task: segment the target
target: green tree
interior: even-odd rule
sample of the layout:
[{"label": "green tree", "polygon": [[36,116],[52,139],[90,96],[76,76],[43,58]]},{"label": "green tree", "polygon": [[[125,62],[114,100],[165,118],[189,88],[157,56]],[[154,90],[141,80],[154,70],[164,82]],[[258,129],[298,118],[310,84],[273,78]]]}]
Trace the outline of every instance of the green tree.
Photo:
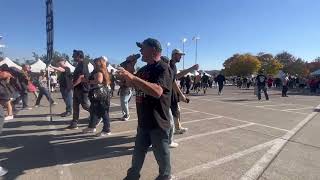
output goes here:
[{"label": "green tree", "polygon": [[261,70],[262,70],[268,74],[273,75],[275,75],[279,70],[283,68],[283,66],[278,60],[274,58],[272,54],[264,53],[259,53],[257,56],[261,64]]},{"label": "green tree", "polygon": [[241,54],[243,55],[236,54],[234,55],[230,58],[226,60],[224,64],[225,70],[226,75],[232,75],[243,76],[247,76],[257,72],[261,67],[261,64],[257,57],[247,53],[248,54]]}]

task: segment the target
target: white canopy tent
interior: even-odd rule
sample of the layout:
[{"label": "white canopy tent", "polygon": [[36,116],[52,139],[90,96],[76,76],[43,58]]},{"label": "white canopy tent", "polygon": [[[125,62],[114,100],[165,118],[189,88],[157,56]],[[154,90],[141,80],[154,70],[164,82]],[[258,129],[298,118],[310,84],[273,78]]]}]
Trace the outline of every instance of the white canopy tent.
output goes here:
[{"label": "white canopy tent", "polygon": [[94,70],[94,67],[89,61],[88,65],[88,69],[90,73]]},{"label": "white canopy tent", "polygon": [[109,73],[110,72],[111,72],[112,69],[115,73],[117,70],[117,69],[113,67],[109,64],[107,68]]},{"label": "white canopy tent", "polygon": [[4,64],[6,64],[10,67],[14,67],[20,70],[22,69],[21,66],[18,65],[11,60],[7,57],[6,57],[0,62],[0,66]]},{"label": "white canopy tent", "polygon": [[71,65],[69,61],[65,61],[67,62],[65,63],[67,67],[69,67],[71,72],[73,72],[75,69],[76,68],[72,65]]},{"label": "white canopy tent", "polygon": [[46,68],[46,64],[40,59],[39,58],[36,62],[31,65],[30,65],[32,73],[33,72],[37,72],[38,74],[41,70],[45,70]]}]

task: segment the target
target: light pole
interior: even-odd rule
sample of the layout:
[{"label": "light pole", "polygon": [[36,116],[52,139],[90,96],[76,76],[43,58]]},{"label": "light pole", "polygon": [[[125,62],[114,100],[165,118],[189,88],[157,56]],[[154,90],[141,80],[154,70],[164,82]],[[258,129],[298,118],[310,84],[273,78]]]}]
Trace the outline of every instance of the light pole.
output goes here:
[{"label": "light pole", "polygon": [[166,49],[167,53],[166,51],[166,55],[169,59],[168,52],[169,54],[169,47],[171,44],[169,41],[166,45]]},{"label": "light pole", "polygon": [[[182,49],[183,53],[185,53],[184,48],[184,44],[186,43],[187,39],[185,38],[182,39],[183,51]],[[185,60],[183,55],[183,71],[185,68],[184,69],[184,64],[185,62],[184,63]]]},{"label": "light pole", "polygon": [[197,43],[200,38],[199,36],[195,36],[194,38],[193,36],[193,41],[194,39],[196,47],[195,50],[195,64],[197,64],[197,60],[198,54],[197,56],[197,51],[198,47],[197,49]]},{"label": "light pole", "polygon": [[[0,52],[0,57],[3,57],[1,56],[5,57],[2,55],[4,55],[4,51],[5,45],[4,44],[0,44],[0,49],[1,47]],[[2,38],[2,36],[0,36],[0,41]],[[2,49],[2,50],[1,51],[1,49]]]}]

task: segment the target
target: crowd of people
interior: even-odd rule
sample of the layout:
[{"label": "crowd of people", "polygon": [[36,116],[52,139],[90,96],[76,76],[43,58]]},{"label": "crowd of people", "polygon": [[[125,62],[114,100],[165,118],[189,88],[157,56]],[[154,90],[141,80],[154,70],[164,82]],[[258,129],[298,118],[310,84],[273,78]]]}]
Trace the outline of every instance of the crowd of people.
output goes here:
[{"label": "crowd of people", "polygon": [[[66,129],[72,130],[78,129],[80,106],[90,113],[88,126],[81,131],[84,133],[96,133],[96,127],[102,119],[103,125],[102,131],[96,135],[102,137],[110,135],[111,131],[109,113],[110,101],[114,94],[116,83],[120,87],[118,92],[122,114],[121,118],[124,122],[130,119],[129,103],[133,95],[133,89],[135,93],[138,124],[131,166],[127,172],[126,180],[140,179],[140,172],[148,149],[151,145],[159,168],[158,180],[171,180],[170,148],[175,148],[180,145],[174,141],[174,134],[183,134],[189,130],[181,125],[181,116],[180,102],[189,103],[190,101],[187,96],[192,89],[196,94],[202,90],[206,95],[207,87],[218,87],[218,95],[222,95],[222,90],[227,81],[223,74],[212,76],[205,73],[193,76],[189,74],[200,69],[198,64],[178,72],[177,65],[185,53],[178,49],[173,50],[170,58],[161,55],[162,49],[160,42],[152,37],[136,44],[140,49],[140,53],[128,56],[124,62],[120,64],[116,71],[107,69],[108,59],[104,56],[93,59],[94,70],[90,73],[88,69],[88,62],[84,61],[84,53],[80,50],[74,50],[72,57],[77,64],[73,73],[66,64],[66,60],[60,57],[55,66],[51,65],[49,67],[53,71],[49,77],[45,70],[36,75],[32,73],[29,65],[23,65],[21,71],[3,64],[0,68],[0,133],[4,121],[8,121],[14,118],[15,113],[21,100],[22,106],[21,110],[28,110],[32,109],[29,105],[28,96],[33,93],[36,98],[34,108],[38,107],[44,95],[53,106],[57,104],[52,97],[50,92],[55,91],[57,84],[65,104],[65,111],[61,113],[62,117],[73,116]],[[278,81],[264,75],[261,70],[255,78],[241,77],[232,78],[233,83],[239,87],[248,89],[254,85],[257,97],[261,101],[261,91],[264,91],[265,99],[269,100],[267,89],[277,85]],[[287,92],[293,83],[289,76],[281,80],[282,96],[287,98]],[[147,64],[136,72],[135,65],[142,54],[141,60]],[[320,83],[313,79],[309,83],[311,87],[316,86]],[[0,176],[8,172],[0,166]],[[49,89],[47,84],[51,81],[53,89]],[[295,79],[296,84],[301,82]],[[1,108],[6,108],[6,113]],[[58,78],[55,73],[59,74]]]},{"label": "crowd of people", "polygon": [[[132,166],[128,171],[126,179],[139,179],[144,158],[150,145],[151,145],[155,156],[159,166],[159,175],[157,179],[171,179],[170,148],[174,148],[178,147],[178,143],[174,142],[173,135],[186,133],[188,129],[181,126],[180,117],[180,110],[179,101],[189,103],[189,100],[181,90],[176,80],[199,68],[197,64],[178,73],[176,66],[185,54],[177,48],[172,51],[171,59],[161,55],[162,48],[158,40],[149,38],[137,44],[142,55],[142,61],[147,64],[136,72],[134,67],[137,61],[140,58],[140,54],[129,55],[124,62],[118,67],[116,72],[112,71],[108,73],[107,66],[108,60],[104,57],[99,57],[93,60],[94,66],[94,70],[89,74],[88,65],[84,60],[84,53],[80,50],[74,50],[72,57],[77,64],[73,74],[66,64],[66,60],[62,58],[58,60],[56,66],[51,65],[48,67],[59,74],[56,81],[52,80],[44,70],[35,76],[31,71],[30,66],[26,64],[22,66],[22,71],[5,65],[0,67],[0,96],[1,104],[6,110],[6,116],[2,110],[0,118],[6,121],[13,119],[14,113],[19,110],[31,110],[28,99],[30,94],[34,94],[36,98],[36,102],[33,108],[39,107],[43,95],[53,105],[57,104],[52,97],[50,92],[55,90],[48,88],[49,78],[54,85],[59,84],[60,92],[66,106],[65,111],[61,113],[62,117],[72,116],[72,119],[66,129],[78,129],[79,113],[81,104],[83,109],[90,113],[88,126],[82,130],[85,133],[95,133],[97,125],[102,118],[103,126],[102,131],[96,135],[101,136],[106,136],[111,134],[110,122],[109,114],[110,102],[116,83],[120,86],[119,90],[120,100],[123,115],[121,119],[126,122],[130,118],[129,103],[133,93],[131,89],[135,90],[136,103],[138,119],[138,125],[134,151],[132,159]],[[0,175],[6,174],[6,170],[1,167],[0,171]],[[22,107],[18,108],[21,100]]]}]

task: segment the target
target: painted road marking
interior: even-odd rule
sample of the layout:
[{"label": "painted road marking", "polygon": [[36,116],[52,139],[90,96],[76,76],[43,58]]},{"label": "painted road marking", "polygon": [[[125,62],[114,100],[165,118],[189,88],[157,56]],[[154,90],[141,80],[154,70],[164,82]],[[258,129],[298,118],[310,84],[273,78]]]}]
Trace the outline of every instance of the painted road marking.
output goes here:
[{"label": "painted road marking", "polygon": [[[246,172],[241,178],[241,180],[256,180],[260,178],[260,177],[271,163],[276,157],[284,147],[291,138],[302,128],[311,120],[318,114],[318,112],[314,112],[310,114],[291,130],[285,134],[282,138],[277,140],[277,141],[265,155],[251,167],[251,169]],[[320,104],[316,107],[319,108]]]},{"label": "painted road marking", "polygon": [[184,170],[175,174],[174,176],[176,180],[180,179],[184,179],[195,174],[201,173],[202,172],[220,165],[240,158],[246,155],[262,150],[265,148],[272,146],[276,141],[277,140],[274,140],[261,144],[255,146],[239,152],[226,156],[217,160],[216,160],[203,164]]},{"label": "painted road marking", "polygon": [[[255,123],[249,123],[251,124],[247,124],[234,127],[224,129],[213,131],[208,132],[206,133],[198,134],[186,137],[180,138],[175,139],[176,142],[181,142],[185,141],[199,138],[210,135],[221,133],[238,129],[250,126],[254,124]],[[77,164],[86,163],[85,161],[91,161],[96,160],[103,159],[107,157],[112,154],[125,154],[130,151],[132,151],[132,149],[127,149],[129,150],[119,151],[114,151],[107,153],[106,154],[93,157],[83,159],[72,162],[73,163],[64,164],[61,166],[69,166]],[[262,146],[261,144],[260,146]],[[270,144],[269,146],[271,146]],[[250,151],[249,149],[248,151]]]},{"label": "painted road marking", "polygon": [[[227,119],[233,120],[246,123],[255,123],[256,125],[270,128],[282,131],[288,132],[289,130],[281,128],[270,126],[263,124],[258,123],[250,121],[242,120],[230,117],[217,114],[208,113],[206,112],[199,111],[197,112],[201,113],[214,116],[221,116]],[[182,108],[185,109],[190,110],[192,109],[186,108]]]}]

